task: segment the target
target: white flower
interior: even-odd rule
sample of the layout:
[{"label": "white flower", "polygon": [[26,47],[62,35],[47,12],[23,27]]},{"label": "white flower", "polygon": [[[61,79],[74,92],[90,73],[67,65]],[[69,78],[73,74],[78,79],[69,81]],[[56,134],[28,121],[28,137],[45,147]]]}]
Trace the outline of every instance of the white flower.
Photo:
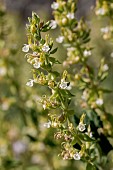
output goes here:
[{"label": "white flower", "polygon": [[5,101],[4,101],[1,106],[2,108],[2,110],[8,110],[10,105],[9,102]]},{"label": "white flower", "polygon": [[37,63],[33,64],[34,68],[40,68],[41,62],[35,62]]},{"label": "white flower", "polygon": [[49,128],[50,128],[51,124],[51,123],[50,119],[47,123],[44,123],[44,127]]},{"label": "white flower", "polygon": [[38,58],[34,58],[32,61],[34,62],[33,67],[36,68],[40,68],[41,64],[42,64],[39,60]]},{"label": "white flower", "polygon": [[28,52],[29,50],[29,45],[28,44],[24,44],[24,47],[22,49],[23,52]]},{"label": "white flower", "polygon": [[102,68],[103,73],[104,72],[108,70],[109,68],[107,64],[104,64]]},{"label": "white flower", "polygon": [[56,38],[56,42],[61,43],[63,42],[64,38],[64,36],[58,36],[60,37]]},{"label": "white flower", "polygon": [[67,18],[72,19],[74,19],[74,13],[69,13],[65,16],[67,16]]},{"label": "white flower", "polygon": [[69,90],[73,89],[72,88],[71,84],[70,86],[69,84],[67,88],[65,89]]},{"label": "white flower", "polygon": [[86,128],[85,125],[87,124],[79,123],[78,128],[79,131],[83,132]]},{"label": "white flower", "polygon": [[96,104],[99,106],[103,105],[104,101],[103,103],[103,99],[99,98],[96,100]]},{"label": "white flower", "polygon": [[34,80],[33,79],[29,79],[29,80],[26,84],[27,86],[32,87],[33,85]]},{"label": "white flower", "polygon": [[96,11],[96,15],[104,15],[106,13],[105,9],[101,8],[100,8]]},{"label": "white flower", "polygon": [[64,17],[62,20],[62,24],[65,25],[67,22],[67,18]]},{"label": "white flower", "polygon": [[45,111],[46,107],[46,104],[43,104],[43,108]]},{"label": "white flower", "polygon": [[67,54],[69,57],[73,55],[73,53],[75,50],[75,48],[73,47],[69,47],[71,48],[67,48]]},{"label": "white flower", "polygon": [[42,48],[42,49],[44,52],[48,52],[50,49],[48,45],[46,44],[44,44]]},{"label": "white flower", "polygon": [[89,50],[84,50],[83,54],[86,58],[87,57],[91,55],[91,51]]},{"label": "white flower", "polygon": [[81,158],[81,157],[80,153],[76,152],[73,157],[75,160],[80,160]]},{"label": "white flower", "polygon": [[62,89],[67,89],[68,90],[69,89],[70,91],[69,84],[70,86],[70,82],[61,81],[61,83],[59,87]]},{"label": "white flower", "polygon": [[38,53],[37,52],[33,52],[33,56],[38,56]]},{"label": "white flower", "polygon": [[55,20],[51,20],[51,21],[50,25],[51,29],[55,29],[57,26],[57,22]]},{"label": "white flower", "polygon": [[82,95],[81,98],[86,101],[88,99],[89,95],[88,90],[84,90]]},{"label": "white flower", "polygon": [[104,27],[103,29],[102,27],[100,31],[103,33],[108,33],[109,31],[109,27]]},{"label": "white flower", "polygon": [[51,8],[55,10],[59,8],[59,4],[57,2],[54,2],[51,4]]},{"label": "white flower", "polygon": [[58,123],[56,122],[54,122],[53,125],[53,127],[57,127]]},{"label": "white flower", "polygon": [[6,69],[6,68],[2,66],[1,68],[0,66],[0,76],[2,76],[6,75],[7,70]]}]

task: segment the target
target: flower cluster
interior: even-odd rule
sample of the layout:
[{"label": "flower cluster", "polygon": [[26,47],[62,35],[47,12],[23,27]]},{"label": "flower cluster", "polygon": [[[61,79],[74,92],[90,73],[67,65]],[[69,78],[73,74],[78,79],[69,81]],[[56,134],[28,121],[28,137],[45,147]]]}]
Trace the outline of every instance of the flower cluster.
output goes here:
[{"label": "flower cluster", "polygon": [[[34,83],[35,83],[47,86],[51,91],[51,96],[47,97],[45,93],[43,97],[42,97],[40,101],[42,104],[44,110],[46,109],[50,110],[49,114],[49,121],[43,125],[45,126],[43,127],[51,128],[49,127],[58,128],[58,132],[56,132],[55,137],[57,139],[63,138],[65,144],[62,151],[61,156],[63,156],[63,159],[71,159],[80,160],[82,156],[83,156],[85,151],[83,145],[84,147],[87,143],[86,141],[94,142],[94,139],[90,139],[85,133],[84,131],[87,130],[86,124],[83,123],[85,117],[83,113],[83,115],[78,126],[74,127],[74,126],[69,119],[69,115],[73,115],[74,111],[69,108],[70,103],[73,96],[74,96],[70,91],[72,87],[70,85],[68,73],[65,69],[62,75],[60,75],[57,71],[53,71],[53,65],[56,64],[61,63],[56,59],[50,56],[57,51],[57,47],[56,49],[52,49],[53,45],[53,42],[51,38],[50,39],[48,34],[43,39],[41,32],[45,32],[51,29],[53,29],[51,23],[53,22],[42,23],[36,13],[32,13],[32,18],[29,18],[30,23],[31,24],[27,25],[28,44],[25,44],[23,48],[22,47],[22,51],[26,53],[27,62],[32,65],[33,69],[32,68],[33,74],[33,79],[29,79],[29,80],[26,84],[27,86],[32,87]],[[67,19],[72,20],[74,20],[74,14],[70,12],[66,14]],[[56,9],[59,8],[59,4],[53,3],[51,7]],[[56,40],[60,43],[63,43],[64,36],[60,37]],[[81,144],[81,149],[77,149],[77,148],[73,146],[77,143]],[[52,109],[58,109],[58,111],[57,115],[52,113],[51,112]],[[85,53],[87,52],[86,56],[90,55],[90,51],[86,51]],[[87,136],[87,139],[82,139],[84,135]],[[79,141],[77,142],[75,138],[79,138]]]},{"label": "flower cluster", "polygon": [[96,6],[95,11],[96,15],[102,17],[107,17],[109,24],[108,23],[106,27],[106,24],[104,28],[103,26],[100,30],[102,34],[103,38],[103,39],[107,40],[105,39],[109,39],[113,38],[113,27],[112,23],[113,9],[113,2],[111,1],[106,0],[102,1],[101,0],[97,0],[96,2]]}]

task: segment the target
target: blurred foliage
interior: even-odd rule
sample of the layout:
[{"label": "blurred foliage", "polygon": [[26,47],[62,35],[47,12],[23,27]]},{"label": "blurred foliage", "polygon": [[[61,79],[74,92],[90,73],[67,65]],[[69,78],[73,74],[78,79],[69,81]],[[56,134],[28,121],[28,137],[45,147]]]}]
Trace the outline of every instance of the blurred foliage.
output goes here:
[{"label": "blurred foliage", "polygon": [[[0,81],[0,130],[1,128],[0,137],[0,167],[2,170],[11,169],[23,170],[27,169],[38,170],[44,169],[53,170],[57,168],[60,169],[69,169],[74,166],[75,168],[73,161],[72,164],[66,162],[62,162],[57,156],[59,152],[59,148],[56,141],[54,141],[52,137],[55,131],[50,131],[42,125],[47,121],[47,118],[41,115],[46,115],[47,113],[41,109],[40,104],[36,103],[36,100],[39,100],[40,97],[46,89],[39,86],[39,91],[37,87],[33,89],[32,90],[25,86],[25,83],[29,74],[28,67],[24,61],[20,56],[22,56],[21,51],[22,43],[23,45],[22,39],[18,33],[18,27],[16,21],[17,17],[19,20],[18,16],[12,16],[6,13],[5,5],[0,4]],[[23,32],[21,24],[19,24],[19,29],[21,33],[21,36],[23,36]]]},{"label": "blurred foliage", "polygon": [[[43,124],[48,121],[47,115],[49,111],[45,110],[42,110],[42,107],[40,103],[35,101],[39,101],[41,96],[46,92],[49,96],[50,92],[46,87],[36,84],[32,89],[24,85],[29,77],[33,74],[29,71],[31,67],[26,64],[24,58],[22,58],[21,48],[23,43],[23,36],[25,37],[24,29],[21,23],[16,24],[18,19],[20,23],[18,16],[13,16],[13,14],[7,14],[5,7],[2,2],[0,5],[0,170],[14,170],[56,170],[71,170],[69,169],[85,170],[86,164],[82,162],[73,160],[62,160],[58,155],[60,151],[59,145],[59,141],[53,139],[55,129],[46,129]],[[108,64],[110,68],[108,77],[102,85],[113,91],[112,83],[113,85],[112,73],[113,69],[112,48],[112,43],[108,41],[104,42],[99,31],[106,22],[103,20],[97,22],[97,18],[90,16],[92,17],[91,24],[92,46],[95,47],[93,55],[90,60],[89,63],[97,68],[99,66],[99,62],[102,57],[105,57]],[[110,92],[109,96],[105,94],[105,106],[108,113],[112,112],[113,106],[113,94]],[[112,150],[108,155],[108,160],[106,164],[106,158],[103,157],[103,162],[105,162],[103,169],[112,170],[113,166],[113,155]],[[71,107],[75,108],[75,107],[81,100],[81,92],[77,89],[73,89],[74,94],[76,91],[76,96],[71,103]],[[66,52],[62,50],[62,47],[59,47],[58,53],[59,57],[57,57],[60,62],[64,61]],[[98,124],[98,118],[94,120],[94,113],[92,113],[92,121],[95,121],[95,124]],[[59,33],[58,29],[55,33],[52,30],[50,35],[55,36]],[[78,115],[82,108],[76,107],[76,112]],[[62,66],[55,66],[56,69],[63,71]],[[109,141],[113,146],[113,141],[110,136]],[[91,169],[91,164],[87,164],[87,169]],[[112,118],[109,114],[109,121],[113,122]],[[69,68],[69,72],[71,72],[72,68]],[[73,70],[75,66],[72,66]],[[56,53],[54,56],[56,57]]]}]

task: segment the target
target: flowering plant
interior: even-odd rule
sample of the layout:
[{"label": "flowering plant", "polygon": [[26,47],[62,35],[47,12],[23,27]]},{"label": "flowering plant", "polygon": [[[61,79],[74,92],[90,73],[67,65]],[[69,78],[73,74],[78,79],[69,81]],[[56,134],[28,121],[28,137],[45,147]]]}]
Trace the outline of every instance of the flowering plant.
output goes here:
[{"label": "flowering plant", "polygon": [[[63,157],[63,159],[68,159],[81,160],[87,163],[86,168],[87,170],[91,170],[100,169],[102,165],[100,164],[104,164],[104,155],[107,155],[112,148],[108,138],[113,136],[112,124],[113,116],[106,111],[103,97],[105,92],[111,92],[111,91],[102,87],[102,82],[107,78],[109,67],[104,58],[101,59],[99,67],[95,69],[94,67],[90,65],[89,59],[92,55],[93,51],[93,48],[90,43],[90,29],[83,19],[77,20],[75,16],[77,9],[77,2],[73,0],[58,0],[51,5],[51,6],[55,20],[52,20],[45,23],[41,21],[38,15],[34,12],[32,12],[32,16],[29,20],[29,23],[26,27],[27,31],[28,43],[23,46],[22,51],[26,53],[25,57],[26,57],[28,63],[32,65],[33,78],[29,80],[26,84],[27,86],[31,87],[35,84],[48,87],[50,94],[48,97],[45,92],[39,102],[41,102],[44,110],[48,110],[48,117],[49,121],[43,125],[48,128],[52,128],[57,129],[54,135],[55,139],[59,139],[61,142],[61,152],[59,155]],[[44,33],[57,27],[57,24],[60,28],[60,35],[56,38],[56,42],[62,44],[66,49],[67,53],[67,57],[63,63],[64,70],[62,74],[54,69],[54,65],[62,63],[59,60],[53,57],[52,55],[57,52],[57,48],[54,48],[54,43],[52,39],[49,35]],[[113,4],[110,0],[109,2],[105,1],[97,1],[96,11],[96,15],[106,15],[110,17],[109,13],[112,9]],[[81,97],[81,101],[79,102],[80,114],[76,113],[76,106],[71,107],[71,105],[76,98],[76,94],[73,90],[77,87],[82,93]],[[109,38],[111,38],[112,30],[110,25],[110,29],[106,28],[102,28],[101,32],[105,34],[103,38],[108,37],[108,32],[110,30],[110,34]],[[103,138],[107,146],[107,149],[102,144]],[[104,8],[105,4],[109,6]],[[103,153],[101,156],[101,150]]]},{"label": "flowering plant", "polygon": [[[25,74],[24,67],[25,67],[24,58],[20,59],[21,51],[19,51],[20,35],[17,33],[19,32],[14,21],[14,18],[10,16],[6,9],[4,4],[0,2],[0,169],[4,170],[19,169],[26,169],[33,166],[33,167],[38,164],[39,169],[50,169],[54,164],[50,160],[48,164],[48,159],[53,159],[51,155],[50,150],[46,147],[51,140],[51,135],[53,132],[44,131],[40,133],[44,128],[43,123],[46,119],[41,117],[43,116],[39,113],[43,111],[36,105],[38,104],[33,101],[36,101],[38,97],[36,94],[37,88],[31,89],[24,85]],[[53,152],[55,147],[57,151],[57,148],[53,140],[52,142],[55,146],[51,149]],[[20,43],[23,44],[23,42]],[[40,92],[41,94],[41,89]]]}]

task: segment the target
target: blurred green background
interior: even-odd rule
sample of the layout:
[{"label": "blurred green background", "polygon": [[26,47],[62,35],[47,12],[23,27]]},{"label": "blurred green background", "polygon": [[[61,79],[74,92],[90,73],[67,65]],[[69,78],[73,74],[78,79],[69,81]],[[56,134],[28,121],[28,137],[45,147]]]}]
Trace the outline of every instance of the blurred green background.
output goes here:
[{"label": "blurred green background", "polygon": [[[49,94],[49,90],[39,85],[35,85],[34,88],[27,87],[26,83],[31,76],[30,67],[26,62],[24,55],[21,50],[24,43],[26,43],[26,38],[25,25],[28,21],[27,20],[28,16],[31,16],[31,11],[37,12],[41,18],[45,21],[53,18],[51,9],[50,4],[54,1],[40,0],[6,0],[5,2],[1,1],[0,4],[0,169],[3,170],[66,170],[74,169],[77,170],[84,170],[86,165],[84,163],[72,160],[73,161],[62,160],[58,155],[60,151],[60,144],[54,138],[54,131],[45,128],[43,124],[48,121],[47,116],[47,111],[43,111],[42,107],[38,101],[45,92]],[[77,17],[84,16],[89,25],[92,29],[91,35],[92,37],[91,43],[94,48],[93,52],[93,56],[89,61],[96,69],[99,65],[99,62],[102,57],[105,57],[108,64],[110,68],[108,77],[103,85],[107,88],[113,90],[113,80],[112,76],[113,68],[113,58],[110,56],[113,51],[112,48],[112,44],[107,41],[103,43],[103,40],[99,32],[101,27],[105,23],[102,20],[101,22],[94,16],[94,12],[90,9],[95,5],[95,1],[85,0],[80,0],[78,6]],[[113,106],[113,93],[105,96],[105,100],[106,106],[108,112],[112,112]],[[55,55],[61,62],[66,58],[66,53],[65,49],[61,51],[62,47],[57,44],[55,45],[60,47],[58,51]],[[49,33],[53,37],[54,41],[58,35],[59,31],[58,29]],[[73,107],[77,102],[79,103],[80,98],[79,91],[76,91],[76,103],[73,101]],[[108,170],[113,167],[113,162],[107,165]],[[63,69],[60,65],[56,68],[62,71]]]}]

